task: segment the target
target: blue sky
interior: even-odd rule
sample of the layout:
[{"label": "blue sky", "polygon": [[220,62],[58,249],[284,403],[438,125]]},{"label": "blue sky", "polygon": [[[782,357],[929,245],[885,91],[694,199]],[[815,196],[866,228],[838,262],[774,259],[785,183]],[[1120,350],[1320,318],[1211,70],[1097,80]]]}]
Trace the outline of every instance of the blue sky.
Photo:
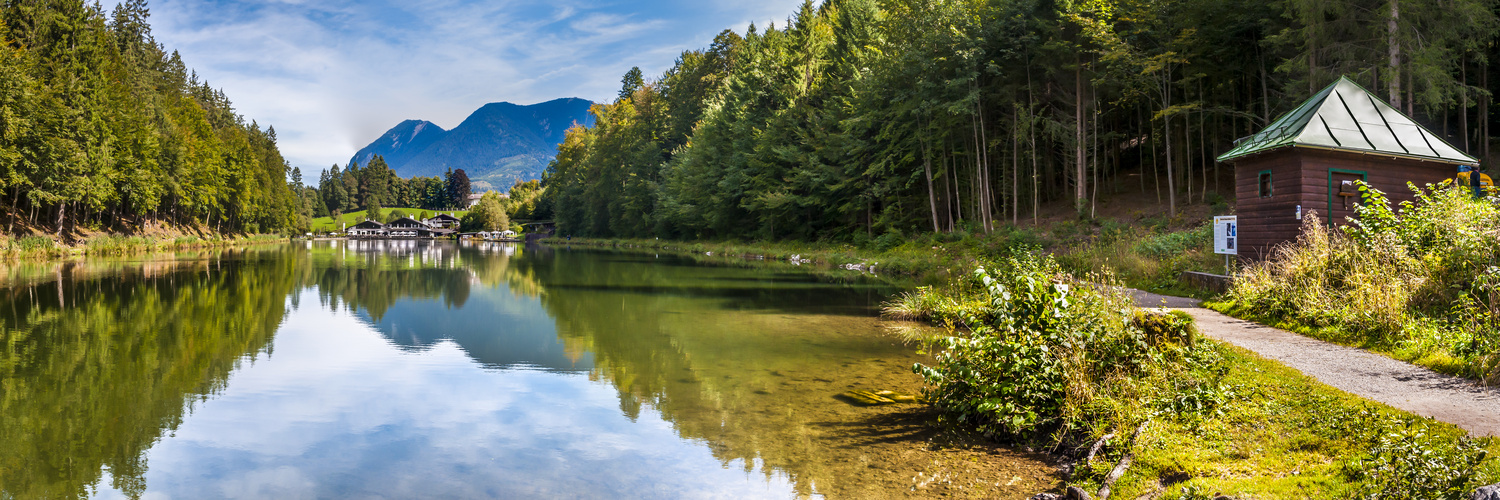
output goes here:
[{"label": "blue sky", "polygon": [[155,0],[150,6],[155,37],[169,49],[179,50],[188,66],[214,86],[225,90],[241,115],[277,129],[282,152],[293,165],[312,172],[346,161],[353,153],[404,119],[426,119],[448,129],[485,103],[503,101],[528,104],[569,96],[604,102],[616,93],[621,75],[636,65],[648,75],[658,75],[670,67],[681,51],[705,47],[717,32],[729,28],[742,33],[749,23],[785,22],[802,0],[678,0],[655,2],[608,1],[322,0]]}]

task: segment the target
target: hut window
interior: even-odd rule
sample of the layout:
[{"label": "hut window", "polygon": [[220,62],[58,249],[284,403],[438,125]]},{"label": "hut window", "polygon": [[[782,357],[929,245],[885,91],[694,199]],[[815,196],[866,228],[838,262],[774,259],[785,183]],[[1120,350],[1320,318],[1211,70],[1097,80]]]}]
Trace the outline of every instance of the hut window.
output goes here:
[{"label": "hut window", "polygon": [[1259,197],[1264,198],[1268,198],[1273,196],[1272,175],[1270,171],[1262,171],[1258,177],[1258,187]]}]

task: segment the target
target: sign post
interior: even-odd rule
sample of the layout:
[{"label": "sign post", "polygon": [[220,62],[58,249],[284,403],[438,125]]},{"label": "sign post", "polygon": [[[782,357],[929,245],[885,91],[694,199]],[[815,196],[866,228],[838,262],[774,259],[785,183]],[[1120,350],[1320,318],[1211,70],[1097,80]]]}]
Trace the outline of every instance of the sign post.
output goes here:
[{"label": "sign post", "polygon": [[1225,256],[1225,273],[1230,275],[1230,256],[1237,255],[1237,216],[1215,216],[1214,221],[1214,252]]}]

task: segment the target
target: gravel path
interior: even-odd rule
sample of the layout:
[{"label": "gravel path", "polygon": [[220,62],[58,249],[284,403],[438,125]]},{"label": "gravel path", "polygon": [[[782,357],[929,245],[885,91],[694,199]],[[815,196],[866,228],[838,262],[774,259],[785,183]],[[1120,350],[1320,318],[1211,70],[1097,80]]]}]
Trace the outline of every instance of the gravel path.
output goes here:
[{"label": "gravel path", "polygon": [[1144,307],[1166,307],[1183,310],[1192,315],[1205,335],[1252,351],[1266,358],[1280,362],[1335,388],[1423,416],[1460,426],[1474,436],[1500,436],[1500,388],[1484,388],[1469,380],[1440,373],[1356,348],[1346,347],[1247,321],[1236,319],[1202,307],[1197,300],[1134,291],[1138,305]]}]

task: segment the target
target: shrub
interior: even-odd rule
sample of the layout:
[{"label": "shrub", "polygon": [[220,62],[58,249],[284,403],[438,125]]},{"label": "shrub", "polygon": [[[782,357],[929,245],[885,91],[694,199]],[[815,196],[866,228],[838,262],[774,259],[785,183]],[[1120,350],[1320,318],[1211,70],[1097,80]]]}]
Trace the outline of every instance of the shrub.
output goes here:
[{"label": "shrub", "polygon": [[1359,498],[1374,499],[1399,499],[1422,498],[1464,500],[1476,488],[1484,485],[1486,480],[1481,467],[1488,453],[1475,442],[1467,438],[1456,440],[1430,435],[1425,422],[1408,421],[1403,424],[1390,425],[1389,431],[1378,434],[1369,455],[1356,461],[1348,467],[1348,474],[1365,488]]},{"label": "shrub", "polygon": [[874,249],[879,252],[886,252],[904,243],[905,239],[903,235],[899,230],[891,229],[874,240]]},{"label": "shrub", "polygon": [[[1117,287],[1096,285],[1111,282],[1109,276],[1091,276],[1089,280],[1077,280],[1061,271],[1055,261],[1022,250],[999,265],[975,270],[968,283],[955,286],[955,298],[944,301],[918,295],[910,300],[936,304],[933,317],[953,324],[952,316],[959,316],[970,332],[941,337],[934,367],[918,364],[913,368],[930,386],[926,397],[944,412],[944,421],[968,425],[988,434],[1031,438],[1051,431],[1092,433],[1097,428],[1122,428],[1148,416],[1144,404],[1153,385],[1167,385],[1166,378],[1196,376],[1186,360],[1211,358],[1190,355],[1192,332],[1190,318],[1168,314],[1135,315],[1130,297]],[[1147,385],[1134,382],[1148,379],[1161,379]]]},{"label": "shrub", "polygon": [[1178,276],[1185,271],[1223,272],[1222,258],[1212,253],[1212,225],[1206,224],[1182,231],[1168,231],[1163,228],[1154,230],[1130,227],[1106,222],[1100,228],[1099,235],[1092,243],[1070,251],[1059,258],[1070,270],[1085,271],[1109,268],[1130,286],[1145,289],[1172,289],[1178,286]]},{"label": "shrub", "polygon": [[1205,248],[1212,244],[1212,235],[1213,227],[1209,224],[1205,224],[1192,230],[1166,233],[1144,239],[1137,243],[1134,250],[1143,255],[1159,259],[1165,259],[1192,250]]}]

